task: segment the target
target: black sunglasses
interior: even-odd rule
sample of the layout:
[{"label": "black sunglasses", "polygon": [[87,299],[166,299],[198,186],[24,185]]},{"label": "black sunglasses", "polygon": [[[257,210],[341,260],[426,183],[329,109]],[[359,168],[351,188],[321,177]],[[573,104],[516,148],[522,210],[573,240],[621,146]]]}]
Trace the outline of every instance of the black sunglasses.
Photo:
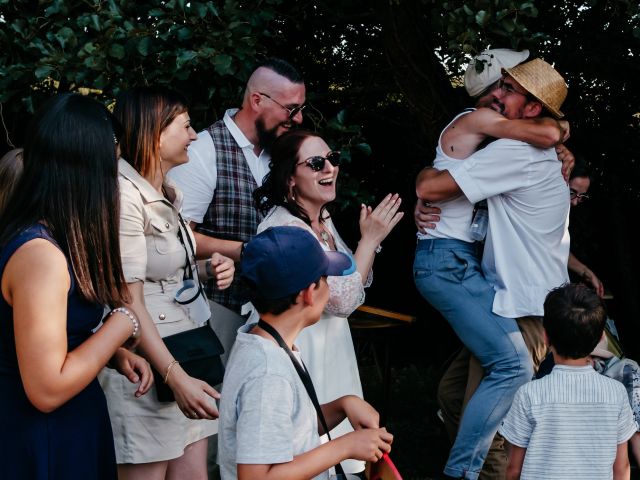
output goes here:
[{"label": "black sunglasses", "polygon": [[303,111],[306,107],[305,104],[297,106],[291,108],[287,107],[271,97],[271,96],[267,94],[262,92],[258,92],[258,94],[263,96],[269,99],[284,109],[289,113],[289,120],[292,120],[298,113]]},{"label": "black sunglasses", "polygon": [[329,161],[334,167],[340,166],[341,162],[341,151],[331,151],[325,157],[321,156],[313,156],[306,159],[296,164],[296,166],[300,165],[305,164],[309,167],[315,172],[323,170],[325,166],[325,161]]}]

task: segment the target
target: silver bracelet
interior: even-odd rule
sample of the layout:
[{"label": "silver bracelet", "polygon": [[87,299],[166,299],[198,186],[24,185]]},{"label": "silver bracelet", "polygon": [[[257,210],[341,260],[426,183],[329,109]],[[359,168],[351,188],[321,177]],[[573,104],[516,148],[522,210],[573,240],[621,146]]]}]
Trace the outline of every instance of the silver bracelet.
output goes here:
[{"label": "silver bracelet", "polygon": [[128,317],[131,321],[133,325],[133,331],[130,338],[138,338],[140,332],[139,323],[138,319],[135,317],[131,311],[124,307],[119,307],[112,310],[109,314],[110,316],[117,312],[121,313]]},{"label": "silver bracelet", "polygon": [[382,246],[380,245],[378,245],[375,250],[376,255],[377,254],[381,252],[382,250]]}]

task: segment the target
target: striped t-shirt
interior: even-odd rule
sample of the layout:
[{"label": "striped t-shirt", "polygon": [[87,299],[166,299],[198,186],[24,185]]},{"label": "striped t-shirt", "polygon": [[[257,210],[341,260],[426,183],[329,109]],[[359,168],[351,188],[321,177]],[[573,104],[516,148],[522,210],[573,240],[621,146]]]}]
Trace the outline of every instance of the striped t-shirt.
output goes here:
[{"label": "striped t-shirt", "polygon": [[625,388],[621,383],[597,373],[591,366],[575,367],[556,365],[551,373],[541,379],[527,383],[518,390],[511,408],[498,431],[512,444],[527,449],[520,480],[577,480],[604,480],[613,478],[613,465],[616,455],[617,445],[627,441],[637,430]]}]

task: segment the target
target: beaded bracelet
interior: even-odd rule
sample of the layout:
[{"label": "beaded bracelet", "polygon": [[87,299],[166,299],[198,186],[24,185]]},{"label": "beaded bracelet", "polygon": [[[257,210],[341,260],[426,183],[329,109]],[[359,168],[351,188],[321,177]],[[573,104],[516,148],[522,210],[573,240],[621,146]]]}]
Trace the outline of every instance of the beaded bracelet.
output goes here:
[{"label": "beaded bracelet", "polygon": [[114,313],[119,312],[123,314],[128,317],[131,321],[133,325],[133,331],[130,338],[138,338],[140,332],[139,323],[137,319],[127,308],[123,307],[119,307],[112,310],[109,314],[109,316],[113,315]]},{"label": "beaded bracelet", "polygon": [[169,375],[172,369],[175,364],[179,363],[178,361],[174,359],[169,364],[166,370],[166,372],[163,381],[166,384],[168,380]]}]

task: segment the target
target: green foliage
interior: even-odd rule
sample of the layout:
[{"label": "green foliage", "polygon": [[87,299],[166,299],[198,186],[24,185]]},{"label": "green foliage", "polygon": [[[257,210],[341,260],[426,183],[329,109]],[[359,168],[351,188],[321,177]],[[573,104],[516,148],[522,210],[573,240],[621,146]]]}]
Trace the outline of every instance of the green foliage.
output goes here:
[{"label": "green foliage", "polygon": [[32,0],[0,0],[0,100],[5,106],[5,114],[25,110],[32,112],[44,98],[55,92],[89,88],[96,96],[111,99],[122,89],[138,84],[154,84],[172,86],[191,97],[196,122],[205,122],[220,115],[225,107],[236,104],[245,81],[259,56],[264,55],[265,40],[271,36],[270,27],[275,15],[274,7],[284,0],[265,0],[241,3],[230,0],[221,1],[149,0],[65,0],[41,1],[34,7]]},{"label": "green foliage", "polygon": [[447,57],[447,64],[451,66],[454,71],[467,61],[469,57],[478,53],[489,46],[519,49],[531,47],[549,39],[548,35],[544,32],[529,29],[529,25],[538,18],[539,11],[535,1],[509,0],[449,0],[436,6],[432,12],[432,17],[439,30],[446,33],[443,44]]}]

